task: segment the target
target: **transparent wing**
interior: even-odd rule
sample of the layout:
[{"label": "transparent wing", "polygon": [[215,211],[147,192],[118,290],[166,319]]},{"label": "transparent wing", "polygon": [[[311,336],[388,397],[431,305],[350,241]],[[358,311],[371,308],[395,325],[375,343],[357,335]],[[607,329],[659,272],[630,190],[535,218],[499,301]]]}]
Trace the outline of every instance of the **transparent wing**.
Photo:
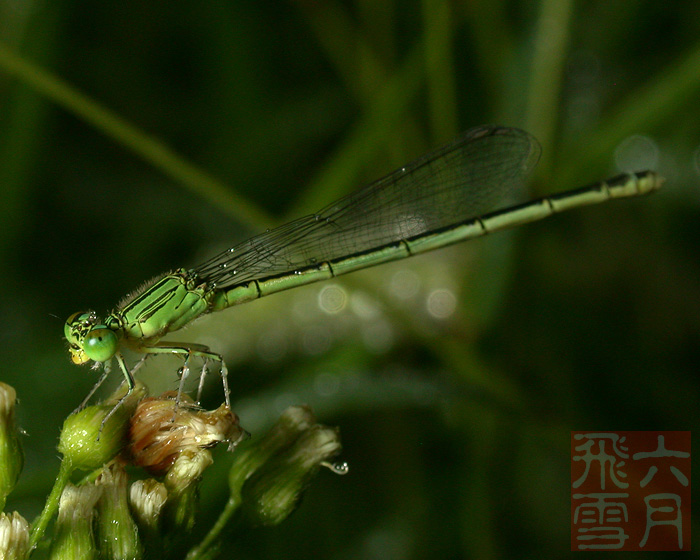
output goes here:
[{"label": "transparent wing", "polygon": [[312,215],[301,218],[256,236],[214,257],[195,269],[201,278],[214,283],[220,288],[295,271],[320,262],[338,259],[464,222],[504,206],[521,193],[525,180],[538,161],[541,150],[537,140],[526,132],[518,129],[494,126],[484,126],[471,129],[451,143],[422,157]]}]

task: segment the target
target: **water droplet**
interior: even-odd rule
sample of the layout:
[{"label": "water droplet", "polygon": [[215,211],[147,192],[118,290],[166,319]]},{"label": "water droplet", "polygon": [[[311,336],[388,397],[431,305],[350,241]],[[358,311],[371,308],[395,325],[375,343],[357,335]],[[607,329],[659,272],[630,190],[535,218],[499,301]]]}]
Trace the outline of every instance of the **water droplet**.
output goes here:
[{"label": "water droplet", "polygon": [[337,462],[332,464],[324,462],[322,465],[328,468],[336,474],[340,475],[344,475],[348,474],[349,470],[349,466],[347,462],[343,461],[344,462]]}]

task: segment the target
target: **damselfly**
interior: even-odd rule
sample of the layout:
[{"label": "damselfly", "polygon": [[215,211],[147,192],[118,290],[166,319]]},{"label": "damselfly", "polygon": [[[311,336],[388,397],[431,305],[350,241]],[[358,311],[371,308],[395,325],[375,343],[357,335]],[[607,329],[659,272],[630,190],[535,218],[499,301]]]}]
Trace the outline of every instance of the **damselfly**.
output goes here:
[{"label": "damselfly", "polygon": [[[155,279],[125,299],[103,320],[92,311],[75,313],[66,321],[65,330],[73,363],[109,363],[115,358],[127,385],[127,395],[134,389],[133,369],[129,368],[122,354],[124,347],[145,355],[166,353],[182,355],[186,360],[181,372],[180,395],[192,355],[204,360],[198,398],[209,360],[218,364],[223,382],[226,405],[230,405],[226,365],[221,355],[200,344],[162,342],[161,338],[203,315],[266,296],[273,293],[421,253],[539,219],[564,210],[618,198],[642,195],[660,188],[664,179],[651,170],[622,175],[599,183],[512,206],[503,207],[521,188],[540,157],[540,145],[534,137],[519,129],[496,126],[482,126],[469,130],[457,139],[319,211],[258,235],[229,249],[197,267],[177,269]],[[107,367],[88,399],[107,375]]]}]

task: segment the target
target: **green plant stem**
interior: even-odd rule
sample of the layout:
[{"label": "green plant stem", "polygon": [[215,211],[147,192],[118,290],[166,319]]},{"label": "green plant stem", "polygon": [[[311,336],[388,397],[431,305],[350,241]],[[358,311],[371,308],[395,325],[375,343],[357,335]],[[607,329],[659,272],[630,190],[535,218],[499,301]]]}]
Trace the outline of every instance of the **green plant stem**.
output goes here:
[{"label": "green plant stem", "polygon": [[240,497],[231,496],[215,523],[200,544],[190,550],[186,556],[186,560],[196,560],[202,558],[206,558],[209,551],[219,538],[221,533],[239,507],[241,503]]},{"label": "green plant stem", "polygon": [[0,67],[7,73],[18,77],[41,94],[102,132],[193,192],[252,228],[257,229],[269,226],[273,221],[269,216],[253,204],[234,193],[232,189],[199,168],[186,161],[164,144],[150,136],[57,77],[25,60],[0,43]]},{"label": "green plant stem", "polygon": [[588,134],[579,134],[576,141],[567,146],[560,154],[559,161],[564,162],[553,174],[557,179],[557,184],[564,185],[579,181],[586,171],[609,160],[611,154],[622,139],[629,135],[660,127],[670,119],[675,119],[684,111],[692,111],[700,90],[700,44],[696,44],[693,48],[662,72],[655,74],[645,85],[638,87],[609,111],[609,116],[598,125]]},{"label": "green plant stem", "polygon": [[[463,2],[456,4],[460,24],[466,26],[472,39],[472,52],[468,56],[477,69],[476,73],[482,83],[481,88],[489,94],[488,106],[491,114],[498,115],[507,114],[505,96],[512,94],[505,86],[506,78],[503,68],[509,66],[516,50],[515,31],[509,23],[509,7],[504,0],[491,0],[487,2]],[[455,56],[462,55],[457,50]]]},{"label": "green plant stem", "polygon": [[[557,111],[553,111],[551,107],[556,107],[561,93],[561,88],[574,5],[571,0],[545,0],[542,4],[535,37],[532,70],[528,94],[526,128],[534,134],[544,146],[552,146],[556,128]],[[540,163],[540,171],[548,172],[552,150],[544,150]]]},{"label": "green plant stem", "polygon": [[457,135],[458,131],[458,121],[457,100],[453,54],[453,32],[451,4],[445,0],[423,0],[422,4],[424,32],[426,82],[429,99],[429,113],[432,137],[442,141]]},{"label": "green plant stem", "polygon": [[72,465],[70,461],[64,459],[61,463],[56,480],[42,512],[33,524],[30,537],[30,550],[33,550],[43,536],[48,524],[56,512],[58,508],[61,495],[66,486],[73,471]]},{"label": "green plant stem", "polygon": [[403,127],[408,109],[420,90],[420,86],[424,79],[424,64],[423,45],[419,44],[406,57],[400,68],[384,82],[381,90],[377,92],[371,105],[366,107],[363,115],[349,131],[334,153],[311,182],[303,195],[298,198],[286,216],[287,220],[298,217],[323,206],[332,200],[346,193],[338,190],[338,186],[345,186],[359,175],[361,168],[386,145],[396,127]]}]

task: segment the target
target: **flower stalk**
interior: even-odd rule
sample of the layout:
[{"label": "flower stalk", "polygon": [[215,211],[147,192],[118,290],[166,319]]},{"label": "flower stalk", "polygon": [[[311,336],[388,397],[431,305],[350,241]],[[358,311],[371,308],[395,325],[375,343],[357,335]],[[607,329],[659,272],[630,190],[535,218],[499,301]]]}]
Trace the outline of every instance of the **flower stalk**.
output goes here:
[{"label": "flower stalk", "polygon": [[20,445],[19,434],[15,422],[15,408],[17,400],[16,391],[11,386],[0,382],[0,511],[4,508],[6,498],[14,488],[22,469],[24,460],[23,453]]}]

